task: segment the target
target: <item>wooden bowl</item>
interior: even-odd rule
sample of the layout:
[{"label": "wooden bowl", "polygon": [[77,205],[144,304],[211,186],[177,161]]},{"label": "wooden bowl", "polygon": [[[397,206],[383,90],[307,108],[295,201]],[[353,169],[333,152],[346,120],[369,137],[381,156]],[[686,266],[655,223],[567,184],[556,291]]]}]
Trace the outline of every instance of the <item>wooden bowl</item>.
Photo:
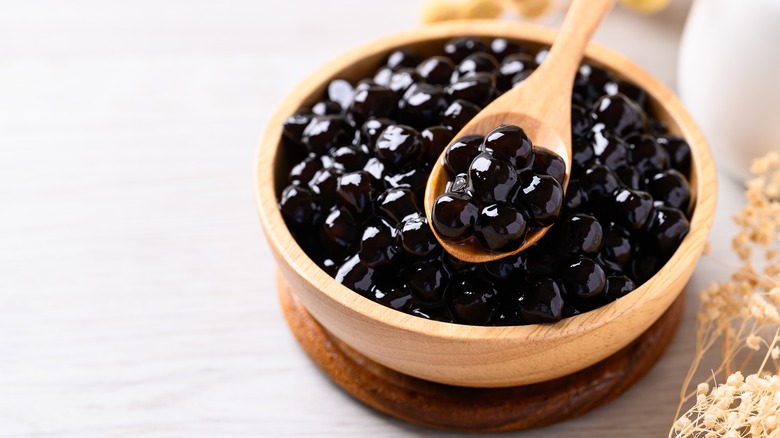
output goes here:
[{"label": "wooden bowl", "polygon": [[533,46],[551,44],[556,31],[523,24],[495,21],[467,21],[431,26],[385,38],[347,53],[318,70],[291,93],[272,118],[258,149],[255,165],[256,200],[265,234],[284,278],[313,317],[334,336],[370,359],[405,374],[435,382],[470,387],[506,387],[545,381],[568,375],[603,360],[627,345],[650,327],[669,307],[683,290],[701,254],[713,220],[716,197],[716,175],[711,155],[703,136],[679,101],[666,87],[626,58],[596,44],[590,45],[586,53],[588,61],[605,67],[645,89],[653,101],[658,117],[668,123],[671,131],[684,137],[691,145],[693,156],[691,185],[695,198],[690,232],[673,256],[655,276],[627,296],[595,310],[551,324],[503,327],[468,326],[427,320],[390,309],[363,297],[338,283],[309,259],[290,234],[277,207],[277,194],[283,188],[286,175],[276,170],[289,167],[289,158],[280,143],[283,120],[301,106],[310,105],[321,97],[329,79],[344,78],[354,82],[373,73],[393,48],[406,47],[425,53],[439,49],[447,39],[460,36],[500,37],[524,41]]}]

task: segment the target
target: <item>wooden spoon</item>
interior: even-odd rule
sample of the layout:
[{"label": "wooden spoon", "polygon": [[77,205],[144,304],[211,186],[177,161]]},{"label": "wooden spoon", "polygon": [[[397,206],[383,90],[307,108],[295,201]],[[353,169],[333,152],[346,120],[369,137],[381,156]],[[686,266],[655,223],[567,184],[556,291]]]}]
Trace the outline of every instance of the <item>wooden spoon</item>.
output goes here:
[{"label": "wooden spoon", "polygon": [[[571,108],[572,88],[586,45],[599,24],[613,4],[615,0],[573,0],[560,31],[549,53],[542,64],[524,81],[492,102],[476,115],[454,138],[472,134],[485,135],[500,124],[513,124],[523,128],[535,146],[546,148],[562,157],[566,165],[566,172],[563,188],[567,186],[571,169]],[[527,234],[522,245],[516,250],[496,253],[483,248],[474,238],[464,243],[448,241],[437,233],[431,222],[432,208],[437,197],[445,192],[446,184],[450,178],[444,166],[445,150],[433,167],[427,183],[424,202],[427,217],[436,238],[448,253],[461,260],[474,263],[481,263],[499,259],[522,251],[541,239],[551,226],[539,228]]]}]

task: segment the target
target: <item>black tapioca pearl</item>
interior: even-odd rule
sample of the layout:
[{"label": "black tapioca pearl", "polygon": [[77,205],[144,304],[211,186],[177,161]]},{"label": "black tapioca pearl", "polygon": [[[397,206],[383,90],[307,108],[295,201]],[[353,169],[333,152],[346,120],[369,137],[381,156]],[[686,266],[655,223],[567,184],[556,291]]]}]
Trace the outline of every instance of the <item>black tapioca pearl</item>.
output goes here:
[{"label": "black tapioca pearl", "polygon": [[459,241],[467,239],[473,236],[474,230],[479,214],[479,208],[470,195],[459,193],[445,193],[437,198],[433,206],[431,213],[432,222],[437,232],[442,238],[455,241]]},{"label": "black tapioca pearl", "polygon": [[549,278],[545,278],[532,283],[525,288],[521,293],[521,297],[518,302],[518,310],[517,312],[522,320],[527,323],[546,323],[559,321],[563,315],[564,302],[560,285],[554,280]]}]

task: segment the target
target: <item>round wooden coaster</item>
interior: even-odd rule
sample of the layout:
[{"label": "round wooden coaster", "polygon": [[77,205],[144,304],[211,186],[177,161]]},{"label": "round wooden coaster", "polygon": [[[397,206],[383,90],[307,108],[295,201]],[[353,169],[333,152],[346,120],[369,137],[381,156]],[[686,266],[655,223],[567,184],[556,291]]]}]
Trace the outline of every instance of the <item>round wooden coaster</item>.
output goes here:
[{"label": "round wooden coaster", "polygon": [[388,415],[413,423],[433,428],[462,432],[501,432],[541,427],[579,416],[616,398],[642,377],[661,356],[672,339],[682,317],[684,302],[682,294],[656,323],[633,343],[601,362],[577,373],[554,380],[531,385],[487,389],[450,386],[419,379],[393,371],[363,356],[331,335],[311,317],[281,276],[277,275],[278,294],[283,312],[294,335],[305,352],[321,370],[346,392],[366,404]]}]

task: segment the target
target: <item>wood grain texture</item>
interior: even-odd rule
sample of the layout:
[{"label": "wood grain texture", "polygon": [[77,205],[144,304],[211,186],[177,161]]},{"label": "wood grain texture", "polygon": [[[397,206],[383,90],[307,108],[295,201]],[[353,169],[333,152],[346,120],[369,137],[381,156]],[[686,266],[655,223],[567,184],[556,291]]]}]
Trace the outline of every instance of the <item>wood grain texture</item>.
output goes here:
[{"label": "wood grain texture", "polygon": [[386,37],[348,52],[317,70],[288,96],[272,118],[258,148],[255,171],[256,202],[269,244],[283,274],[314,318],[338,338],[369,358],[396,371],[426,380],[462,386],[493,387],[524,385],[553,379],[576,372],[602,360],[624,347],[649,328],[666,310],[682,291],[699,259],[712,224],[717,194],[716,173],[706,141],[679,101],[670,90],[628,59],[602,46],[590,44],[586,51],[586,58],[637,84],[647,92],[654,106],[657,117],[666,122],[671,130],[687,139],[693,154],[691,185],[696,201],[690,232],[667,263],[654,277],[627,296],[593,311],[552,324],[505,327],[480,327],[448,324],[419,318],[393,310],[360,296],[334,280],[309,259],[290,234],[278,210],[277,198],[286,158],[284,148],[280,147],[282,121],[294,111],[320,97],[330,79],[344,77],[354,80],[376,70],[380,61],[395,47],[410,47],[426,55],[454,36],[470,35],[489,37],[501,36],[541,46],[551,44],[557,35],[554,30],[533,26],[487,20],[440,24]]},{"label": "wood grain texture", "polygon": [[[565,163],[566,173],[562,186],[566,190],[572,165],[571,124],[571,96],[575,77],[587,45],[601,21],[614,4],[614,0],[576,0],[571,3],[563,24],[544,63],[540,66],[519,86],[513,87],[485,107],[455,135],[455,139],[470,135],[486,135],[493,129],[502,124],[510,124],[522,127],[535,146],[547,149],[561,157]],[[473,263],[482,263],[492,261],[518,253],[530,247],[542,238],[551,227],[544,227],[529,231],[522,244],[515,250],[498,253],[487,251],[474,237],[465,242],[452,242],[443,238],[431,224],[432,232],[445,251],[461,260]],[[434,201],[446,191],[446,186],[451,178],[445,168],[445,148],[431,170],[424,196],[424,207],[430,225]]]},{"label": "wood grain texture", "polygon": [[[410,425],[365,407],[333,385],[300,350],[279,309],[273,285],[275,263],[259,226],[252,194],[252,158],[259,135],[283,97],[315,68],[361,42],[417,26],[418,0],[398,0],[382,10],[382,20],[373,19],[379,6],[360,0],[288,0],[273,3],[250,0],[137,0],[130,2],[33,0],[0,2],[0,316],[0,438],[211,438],[304,437],[441,438],[453,435]],[[574,420],[520,434],[524,438],[572,437],[653,438],[667,435],[683,378],[693,356],[697,292],[710,281],[725,279],[735,258],[730,254],[731,217],[744,203],[740,186],[723,178],[711,241],[713,253],[700,261],[687,288],[685,316],[668,351],[646,377],[613,402]],[[657,16],[639,16],[617,6],[594,38],[638,62],[670,87],[674,87],[677,43],[689,1],[679,0]],[[547,25],[558,26],[563,13],[556,11],[542,19]],[[346,15],[354,20],[339,27]]]},{"label": "wood grain texture", "polygon": [[280,303],[288,324],[302,348],[317,366],[342,389],[360,401],[381,412],[408,422],[432,428],[458,432],[504,432],[536,428],[576,418],[618,397],[646,374],[665,351],[671,341],[683,315],[684,297],[680,295],[668,310],[645,332],[630,344],[604,360],[574,374],[550,381],[523,386],[490,389],[449,386],[422,380],[404,375],[373,362],[331,335],[312,318],[281,275],[277,275],[277,286]]}]

